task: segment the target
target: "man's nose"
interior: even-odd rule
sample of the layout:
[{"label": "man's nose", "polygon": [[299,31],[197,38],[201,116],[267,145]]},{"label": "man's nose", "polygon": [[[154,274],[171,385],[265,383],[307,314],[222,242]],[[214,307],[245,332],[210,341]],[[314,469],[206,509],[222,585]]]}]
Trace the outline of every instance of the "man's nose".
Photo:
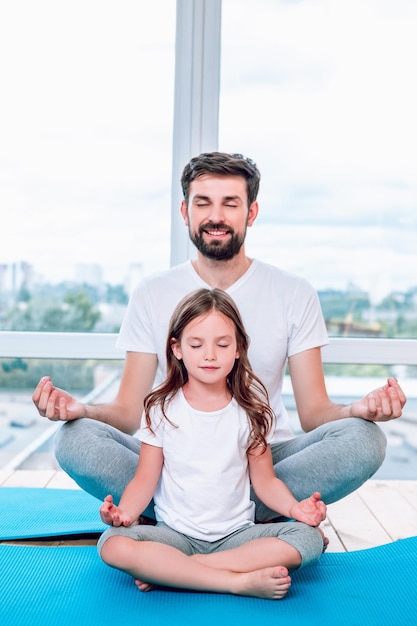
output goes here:
[{"label": "man's nose", "polygon": [[224,208],[222,204],[220,203],[218,204],[214,203],[211,205],[211,209],[209,217],[210,221],[214,223],[223,223],[225,220]]}]

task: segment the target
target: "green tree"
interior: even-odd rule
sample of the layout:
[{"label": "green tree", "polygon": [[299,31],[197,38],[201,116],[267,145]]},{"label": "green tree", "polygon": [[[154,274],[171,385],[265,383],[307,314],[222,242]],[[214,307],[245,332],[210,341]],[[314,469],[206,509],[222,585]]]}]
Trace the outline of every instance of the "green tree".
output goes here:
[{"label": "green tree", "polygon": [[13,308],[9,315],[9,329],[17,331],[84,332],[91,332],[101,317],[100,311],[96,310],[92,301],[84,291],[66,294],[62,303],[51,300],[33,299],[24,304],[20,304]]}]

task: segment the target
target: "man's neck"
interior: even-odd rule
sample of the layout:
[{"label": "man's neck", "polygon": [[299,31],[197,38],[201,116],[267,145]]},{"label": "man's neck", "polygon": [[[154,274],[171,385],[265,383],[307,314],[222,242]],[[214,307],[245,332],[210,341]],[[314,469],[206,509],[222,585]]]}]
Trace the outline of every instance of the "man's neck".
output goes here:
[{"label": "man's neck", "polygon": [[198,252],[197,258],[192,261],[193,268],[204,282],[205,282],[212,288],[227,289],[243,276],[250,267],[252,260],[246,256],[242,249],[239,254],[231,260],[225,261],[219,261],[206,258]]}]

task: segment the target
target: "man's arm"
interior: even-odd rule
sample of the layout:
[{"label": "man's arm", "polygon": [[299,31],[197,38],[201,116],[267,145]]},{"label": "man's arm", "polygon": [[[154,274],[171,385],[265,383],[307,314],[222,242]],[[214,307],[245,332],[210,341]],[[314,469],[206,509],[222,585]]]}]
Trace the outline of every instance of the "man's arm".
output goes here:
[{"label": "man's arm", "polygon": [[32,399],[40,414],[53,421],[67,421],[84,417],[109,424],[126,433],[133,434],[139,428],[143,407],[143,399],[153,386],[157,368],[157,355],[147,353],[127,352],[119,389],[115,399],[111,402],[103,404],[87,405],[78,401],[67,392],[54,386],[49,377],[45,377],[40,381],[33,394]]},{"label": "man's arm", "polygon": [[372,421],[386,421],[400,417],[406,401],[406,396],[398,383],[395,379],[389,378],[386,385],[372,391],[363,398],[349,405],[337,404],[331,401],[327,393],[324,377],[320,348],[314,348],[289,357],[289,369],[298,413],[301,425],[304,431],[308,432],[324,423],[348,417],[358,417]]}]

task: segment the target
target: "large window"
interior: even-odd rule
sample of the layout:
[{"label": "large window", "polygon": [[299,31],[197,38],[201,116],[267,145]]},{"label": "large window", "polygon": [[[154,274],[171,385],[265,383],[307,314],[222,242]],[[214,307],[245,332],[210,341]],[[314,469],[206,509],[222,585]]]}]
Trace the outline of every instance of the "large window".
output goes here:
[{"label": "large window", "polygon": [[[219,150],[244,152],[256,160],[262,172],[260,216],[248,236],[247,253],[306,276],[318,290],[331,335],[417,337],[417,181],[414,64],[417,54],[417,6],[410,0],[223,0]],[[0,7],[0,77],[2,88],[0,103],[0,330],[118,331],[131,288],[141,276],[169,266],[176,1],[98,0],[15,0]],[[32,460],[32,448],[52,461],[42,442],[50,442],[52,425],[35,413],[30,396],[41,375],[50,374],[56,384],[89,401],[105,402],[115,396],[122,360],[105,357],[97,347],[114,336],[88,335],[97,348],[75,356],[67,341],[92,346],[88,336],[5,333],[14,345],[1,353],[0,465],[39,467],[39,458]],[[386,361],[343,360],[326,364],[328,390],[337,401],[348,402],[382,383],[386,375],[398,375],[409,398],[404,419],[383,425],[389,439],[389,478],[415,476],[416,387],[416,367],[405,367],[398,353],[392,362],[386,349]],[[182,39],[180,90],[188,107],[179,108],[186,129],[215,144],[216,124],[203,124],[198,113],[215,109],[216,60],[204,43],[216,41],[217,16],[208,18],[208,3],[183,2]],[[290,383],[286,378],[282,394],[298,428]],[[181,127],[180,138],[186,145],[192,133]],[[206,16],[205,28],[196,28],[196,17]],[[202,67],[212,82],[199,80]],[[209,91],[214,98],[200,106]],[[38,342],[49,347],[39,355]],[[188,120],[188,108],[196,117]]]},{"label": "large window", "polygon": [[417,141],[415,71],[417,52],[417,4],[412,0],[258,0],[223,0],[222,35],[222,80],[220,104],[220,149],[245,153],[256,160],[261,170],[260,217],[249,233],[248,253],[306,276],[318,290],[331,335],[417,337],[417,168],[416,149]]},{"label": "large window", "polygon": [[59,2],[52,0],[17,0],[2,4],[0,11],[0,79],[2,94],[0,104],[0,196],[1,215],[0,244],[0,330],[117,330],[129,291],[141,275],[168,267],[169,257],[175,25],[175,2],[167,0],[146,3],[135,0],[78,0]]}]

